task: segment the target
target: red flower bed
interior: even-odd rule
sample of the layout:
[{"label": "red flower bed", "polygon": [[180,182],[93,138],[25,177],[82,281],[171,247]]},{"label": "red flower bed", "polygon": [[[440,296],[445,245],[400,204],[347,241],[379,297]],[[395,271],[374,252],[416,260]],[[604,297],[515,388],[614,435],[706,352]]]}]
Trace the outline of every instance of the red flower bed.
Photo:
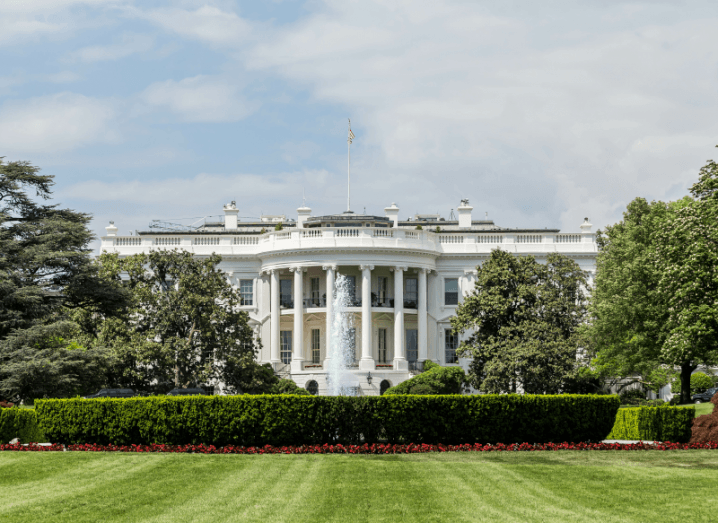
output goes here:
[{"label": "red flower bed", "polygon": [[611,451],[670,450],[718,449],[718,442],[686,443],[650,443],[644,442],[632,444],[604,443],[563,443],[529,444],[531,443],[485,445],[479,444],[447,445],[412,444],[404,445],[383,444],[345,445],[329,445],[277,446],[251,447],[232,446],[218,447],[211,445],[166,445],[162,444],[121,446],[115,445],[81,444],[68,445],[56,444],[44,446],[32,443],[28,445],[16,444],[0,444],[0,451],[65,451],[88,452],[132,452],[220,454],[408,454],[438,452],[528,452],[534,451],[585,450]]}]

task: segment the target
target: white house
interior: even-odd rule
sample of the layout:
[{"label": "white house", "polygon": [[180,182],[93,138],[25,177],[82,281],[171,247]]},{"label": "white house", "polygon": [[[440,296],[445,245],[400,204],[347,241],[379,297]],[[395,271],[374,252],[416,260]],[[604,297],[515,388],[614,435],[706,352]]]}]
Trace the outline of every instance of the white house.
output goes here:
[{"label": "white house", "polygon": [[[442,365],[459,365],[455,352],[459,342],[451,333],[450,319],[466,293],[472,288],[477,266],[487,259],[492,249],[502,249],[517,255],[534,255],[540,260],[555,251],[569,256],[594,277],[597,248],[588,218],[580,226],[580,232],[564,233],[554,229],[509,229],[496,226],[492,220],[473,220],[469,200],[463,200],[458,208],[458,220],[445,220],[437,215],[417,215],[407,220],[399,220],[399,209],[394,203],[385,209],[385,217],[351,213],[312,217],[309,207],[299,207],[296,221],[282,216],[262,216],[259,221],[239,221],[235,202],[224,206],[224,220],[192,229],[154,222],[149,231],[121,237],[112,223],[102,239],[101,250],[125,256],[157,249],[185,249],[200,257],[216,253],[223,256],[221,266],[232,283],[239,287],[245,308],[263,345],[259,358],[310,391],[326,393],[325,360],[330,333],[331,300],[326,300],[337,274],[346,275],[355,291],[354,305],[356,384],[364,395],[374,395],[410,377],[428,358]],[[274,231],[276,224],[281,222],[284,228]]]}]

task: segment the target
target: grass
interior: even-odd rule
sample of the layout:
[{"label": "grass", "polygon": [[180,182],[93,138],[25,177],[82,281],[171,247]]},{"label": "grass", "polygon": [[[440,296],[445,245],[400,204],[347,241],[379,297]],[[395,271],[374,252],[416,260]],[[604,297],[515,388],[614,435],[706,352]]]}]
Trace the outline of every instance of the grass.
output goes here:
[{"label": "grass", "polygon": [[695,417],[712,413],[714,405],[709,402],[698,404],[694,404],[695,410]]},{"label": "grass", "polygon": [[293,522],[453,522],[486,521],[497,522],[564,521],[579,522],[712,521],[718,509],[718,451],[634,452],[569,452],[449,454],[386,456],[219,456],[172,454],[32,453],[0,452],[0,521],[25,522],[49,521],[56,522]]}]

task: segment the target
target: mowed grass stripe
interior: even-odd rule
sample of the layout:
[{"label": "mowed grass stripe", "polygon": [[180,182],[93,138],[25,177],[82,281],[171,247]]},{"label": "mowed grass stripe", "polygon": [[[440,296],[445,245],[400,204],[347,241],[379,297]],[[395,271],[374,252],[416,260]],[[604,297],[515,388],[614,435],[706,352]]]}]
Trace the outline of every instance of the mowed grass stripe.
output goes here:
[{"label": "mowed grass stripe", "polygon": [[497,454],[444,454],[397,456],[228,456],[136,454],[82,454],[78,453],[36,454],[0,453],[0,488],[5,502],[0,503],[0,522],[48,521],[199,522],[263,521],[284,522],[349,521],[353,522],[528,521],[614,521],[618,522],[671,521],[709,521],[718,509],[718,498],[712,495],[718,485],[718,454],[714,451],[683,451],[675,452],[568,452]]}]

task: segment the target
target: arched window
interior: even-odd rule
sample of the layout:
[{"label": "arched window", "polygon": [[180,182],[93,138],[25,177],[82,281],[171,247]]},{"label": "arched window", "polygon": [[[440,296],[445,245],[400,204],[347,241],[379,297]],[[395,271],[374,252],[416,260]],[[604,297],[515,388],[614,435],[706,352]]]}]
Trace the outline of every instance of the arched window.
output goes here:
[{"label": "arched window", "polygon": [[306,389],[310,394],[314,395],[318,395],[318,383],[314,380],[310,380],[306,385]]},{"label": "arched window", "polygon": [[387,380],[382,380],[380,384],[380,395],[382,395],[392,386],[390,382]]}]

